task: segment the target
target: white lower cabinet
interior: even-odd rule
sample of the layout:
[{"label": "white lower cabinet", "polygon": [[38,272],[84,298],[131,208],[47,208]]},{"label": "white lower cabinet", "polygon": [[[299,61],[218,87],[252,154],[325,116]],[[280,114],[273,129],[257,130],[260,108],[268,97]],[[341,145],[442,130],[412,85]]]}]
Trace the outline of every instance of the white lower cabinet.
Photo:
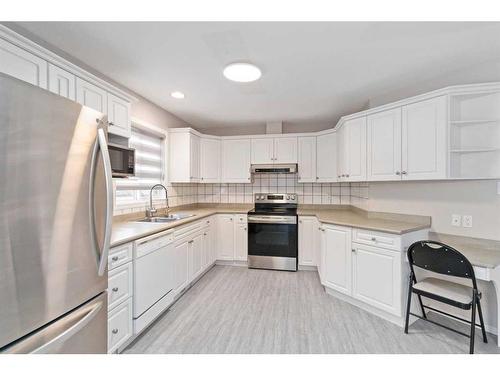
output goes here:
[{"label": "white lower cabinet", "polygon": [[242,261],[246,262],[248,255],[248,234],[247,223],[240,223],[238,221],[234,227],[235,231],[234,239],[235,237],[234,244],[234,259],[237,261]]},{"label": "white lower cabinet", "polygon": [[108,353],[113,353],[121,350],[132,336],[133,326],[133,288],[132,243],[127,243],[110,249],[108,265]]},{"label": "white lower cabinet", "polygon": [[393,314],[401,317],[401,291],[402,287],[401,282],[402,275],[401,262],[402,255],[400,251],[388,250],[371,246],[353,243],[353,257],[352,261],[353,279],[353,297]]},{"label": "white lower cabinet", "polygon": [[298,260],[299,266],[317,266],[319,257],[318,258],[319,250],[318,252],[319,244],[319,233],[318,231],[319,227],[317,219],[314,217],[301,216],[303,217],[299,217],[298,236]]},{"label": "white lower cabinet", "polygon": [[217,260],[228,261],[234,261],[234,247],[235,243],[234,238],[234,215],[230,214],[219,214],[217,220]]},{"label": "white lower cabinet", "polygon": [[192,236],[192,238],[188,240],[188,259],[189,271],[188,278],[189,282],[195,279],[201,274],[203,270],[202,266],[203,248],[203,233],[199,232]]},{"label": "white lower cabinet", "polygon": [[108,312],[108,353],[113,353],[119,350],[132,336],[132,299],[130,298],[112,310]]},{"label": "white lower cabinet", "polygon": [[321,225],[322,268],[322,277],[324,285],[339,292],[350,295],[352,288],[352,270],[351,263],[352,259],[351,252],[351,228],[332,225]]},{"label": "white lower cabinet", "polygon": [[175,296],[177,294],[188,285],[188,256],[189,246],[187,241],[180,241],[175,243],[174,244],[174,269],[173,273],[174,275],[174,279],[173,290]]}]

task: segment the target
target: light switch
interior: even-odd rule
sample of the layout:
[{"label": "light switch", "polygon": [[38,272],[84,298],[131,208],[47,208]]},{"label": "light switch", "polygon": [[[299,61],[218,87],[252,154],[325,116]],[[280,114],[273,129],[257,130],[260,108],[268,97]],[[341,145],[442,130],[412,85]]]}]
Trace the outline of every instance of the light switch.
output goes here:
[{"label": "light switch", "polygon": [[452,219],[451,223],[453,227],[454,226],[460,227],[461,225],[461,215],[456,214],[452,214]]},{"label": "light switch", "polygon": [[463,227],[470,228],[472,227],[472,216],[470,215],[464,215],[463,218],[462,223]]}]

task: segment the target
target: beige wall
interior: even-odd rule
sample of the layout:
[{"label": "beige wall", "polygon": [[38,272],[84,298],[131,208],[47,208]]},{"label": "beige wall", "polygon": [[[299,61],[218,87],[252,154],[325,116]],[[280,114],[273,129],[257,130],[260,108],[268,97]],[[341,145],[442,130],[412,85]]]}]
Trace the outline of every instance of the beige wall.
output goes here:
[{"label": "beige wall", "polygon": [[[432,216],[432,230],[437,232],[458,235],[496,240],[500,240],[500,197],[497,193],[497,180],[481,180],[479,181],[444,181],[402,182],[369,182],[363,195],[368,199],[352,200],[353,204],[368,210]],[[473,219],[473,224],[472,228],[455,227],[451,225],[451,214],[472,215]]]}]

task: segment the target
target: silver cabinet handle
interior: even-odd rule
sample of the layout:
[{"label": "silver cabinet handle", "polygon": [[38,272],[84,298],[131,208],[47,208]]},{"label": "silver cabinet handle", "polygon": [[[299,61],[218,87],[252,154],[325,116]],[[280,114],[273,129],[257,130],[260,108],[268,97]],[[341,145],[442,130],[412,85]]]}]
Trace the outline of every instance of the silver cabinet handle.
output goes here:
[{"label": "silver cabinet handle", "polygon": [[346,174],[345,177],[347,178],[351,175],[348,174]]},{"label": "silver cabinet handle", "polygon": [[120,331],[119,330],[115,328],[115,329],[112,330],[113,335],[114,334],[116,334]]},{"label": "silver cabinet handle", "polygon": [[375,239],[377,238],[373,237],[372,236],[371,241],[375,241],[374,242],[377,240]]},{"label": "silver cabinet handle", "polygon": [[204,236],[208,235],[206,234],[208,233],[204,233]]},{"label": "silver cabinet handle", "polygon": [[114,126],[114,122],[109,122],[108,124],[112,126]]},{"label": "silver cabinet handle", "polygon": [[320,179],[318,178],[320,177],[316,176],[316,180]]},{"label": "silver cabinet handle", "polygon": [[245,226],[244,230],[247,231],[247,228]]},{"label": "silver cabinet handle", "polygon": [[[97,138],[95,142],[91,157],[90,172],[89,204],[90,220],[90,227],[91,241],[94,246],[94,250],[96,255],[98,267],[98,275],[102,276],[106,268],[110,246],[112,219],[113,200],[112,181],[112,174],[109,154],[106,140],[106,136],[102,128],[97,128]],[[104,168],[106,195],[107,200],[106,204],[105,219],[105,226],[103,246],[102,251],[98,248],[95,224],[95,215],[94,202],[95,196],[94,185],[99,149],[101,153]]]},{"label": "silver cabinet handle", "polygon": [[395,174],[397,175],[401,175],[401,172],[400,171],[396,171]]},{"label": "silver cabinet handle", "polygon": [[354,254],[356,251],[356,249],[352,248],[351,250]]},{"label": "silver cabinet handle", "polygon": [[406,175],[407,173],[407,171],[402,171],[401,173],[402,175]]},{"label": "silver cabinet handle", "polygon": [[120,258],[117,256],[113,256],[112,259],[112,261],[116,261]]},{"label": "silver cabinet handle", "polygon": [[120,289],[117,287],[113,287],[112,290],[114,292],[116,292]]},{"label": "silver cabinet handle", "polygon": [[190,240],[189,242],[188,240],[188,244],[190,244],[194,242],[194,240]]}]

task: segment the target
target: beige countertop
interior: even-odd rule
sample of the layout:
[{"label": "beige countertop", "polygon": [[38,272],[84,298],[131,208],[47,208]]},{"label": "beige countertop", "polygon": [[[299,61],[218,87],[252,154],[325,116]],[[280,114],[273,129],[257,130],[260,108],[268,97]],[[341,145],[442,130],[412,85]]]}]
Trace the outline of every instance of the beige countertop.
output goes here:
[{"label": "beige countertop", "polygon": [[426,216],[407,215],[371,212],[366,211],[352,207],[348,209],[332,209],[303,205],[305,206],[299,206],[298,215],[303,216],[316,216],[321,223],[338,225],[370,230],[378,231],[400,235],[406,233],[423,229],[430,228],[431,224],[431,218]]},{"label": "beige countertop", "polygon": [[[350,206],[324,206],[304,205],[299,207],[298,214],[305,216],[316,216],[320,222],[379,231],[396,234],[401,234],[430,227],[430,217],[367,212]],[[115,246],[189,223],[214,214],[228,213],[233,214],[245,214],[253,208],[253,204],[199,204],[189,206],[177,207],[169,212],[181,212],[196,215],[191,217],[170,223],[149,223],[133,221],[144,216],[140,213],[119,216],[114,218],[111,241],[111,246]]]},{"label": "beige countertop", "polygon": [[431,232],[428,239],[444,243],[456,249],[469,259],[472,265],[487,268],[495,268],[500,266],[500,241],[481,239],[476,238],[444,234]]},{"label": "beige countertop", "polygon": [[253,208],[253,204],[223,204],[217,205],[203,205],[174,208],[169,211],[171,213],[180,212],[195,215],[178,221],[167,223],[150,223],[133,221],[144,217],[144,214],[138,213],[118,216],[114,218],[112,229],[111,246],[116,246],[150,235],[183,225],[217,213],[221,214],[225,213],[232,214],[246,214],[249,210]]}]

